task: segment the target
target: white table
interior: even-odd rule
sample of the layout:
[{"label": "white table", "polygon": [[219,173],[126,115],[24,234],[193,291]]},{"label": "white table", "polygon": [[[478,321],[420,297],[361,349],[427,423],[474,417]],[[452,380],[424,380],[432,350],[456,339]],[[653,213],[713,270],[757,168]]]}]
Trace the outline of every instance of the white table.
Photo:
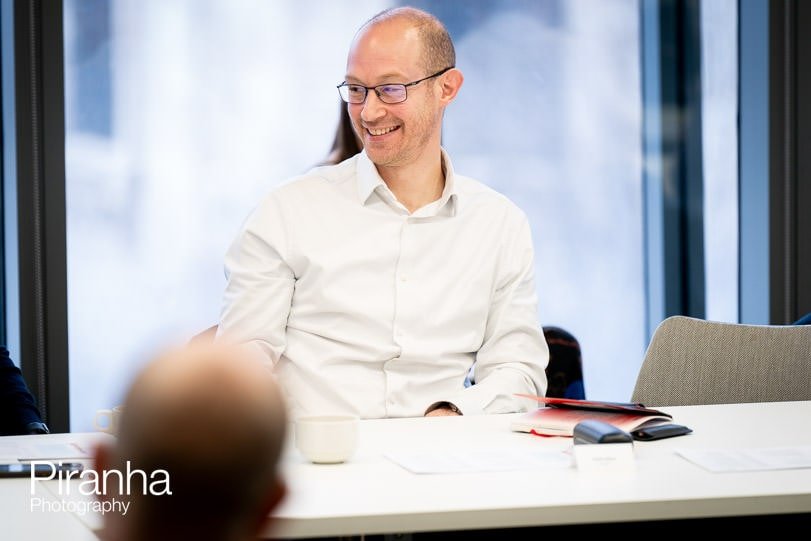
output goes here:
[{"label": "white table", "polygon": [[[379,420],[361,422],[359,450],[350,462],[340,465],[309,465],[290,445],[284,457],[283,470],[289,485],[289,496],[274,513],[274,520],[266,534],[286,538],[493,528],[794,513],[811,513],[811,469],[741,473],[712,474],[674,454],[674,448],[742,448],[811,445],[811,402],[778,403],[667,408],[676,422],[690,426],[695,432],[689,436],[636,444],[636,468],[632,473],[590,474],[572,468],[520,471],[429,475],[414,475],[382,456],[389,451],[429,449],[438,454],[468,449],[525,449],[537,453],[562,452],[572,444],[569,438],[543,438],[508,431],[513,415]],[[13,532],[9,539],[94,539],[92,532],[101,526],[100,517],[90,514],[79,518],[68,513],[32,513],[29,509],[29,480],[2,479],[0,485],[3,533]],[[67,434],[35,437],[57,441],[90,441],[99,435]],[[56,499],[56,483],[45,482]]]},{"label": "white table", "polygon": [[430,448],[439,453],[467,448],[518,447],[542,452],[565,449],[571,445],[571,439],[543,438],[509,431],[511,416],[451,417],[362,421],[359,452],[347,464],[330,466],[308,464],[291,450],[284,466],[291,494],[276,512],[271,534],[286,538],[554,525],[811,512],[811,469],[740,473],[710,473],[674,454],[674,448],[742,448],[811,445],[811,402],[779,403],[664,408],[677,422],[694,428],[693,435],[635,444],[636,468],[632,474],[588,474],[573,468],[552,470],[430,475],[414,475],[383,457],[385,451]]},{"label": "white table", "polygon": [[[45,511],[32,507],[31,478],[2,478],[0,482],[0,539],[18,541],[58,539],[76,541],[97,540],[96,536],[88,526],[86,521],[71,512]],[[95,443],[109,437],[104,434],[55,434],[53,435],[0,437],[0,444],[55,443],[81,442],[91,453]],[[42,481],[40,486],[36,486],[33,497],[42,498],[49,502],[56,502],[56,481]],[[91,460],[71,458],[63,462],[81,462],[90,468]]]}]

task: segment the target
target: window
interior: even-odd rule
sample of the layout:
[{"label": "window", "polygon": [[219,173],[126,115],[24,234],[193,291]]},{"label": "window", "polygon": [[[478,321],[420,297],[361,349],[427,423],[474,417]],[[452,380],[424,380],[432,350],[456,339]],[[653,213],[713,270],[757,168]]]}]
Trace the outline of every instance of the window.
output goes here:
[{"label": "window", "polygon": [[223,256],[243,220],[265,192],[284,179],[307,170],[327,155],[338,116],[339,100],[335,87],[344,74],[345,53],[354,31],[366,18],[388,6],[385,2],[353,2],[350,11],[343,2],[298,1],[144,1],[65,0],[66,173],[71,430],[91,430],[93,411],[119,403],[130,378],[158,347],[181,341],[217,322],[224,284]]},{"label": "window", "polygon": [[[568,329],[582,343],[586,396],[608,400],[629,400],[646,344],[642,237],[641,116],[639,30],[639,7],[637,1],[575,2],[562,0],[550,2],[494,2],[477,4],[478,10],[446,9],[435,12],[441,16],[447,12],[465,82],[457,102],[446,114],[444,141],[460,172],[479,179],[508,196],[527,213],[533,229],[540,322]],[[431,2],[429,8],[446,2]]]},{"label": "window", "polygon": [[[128,380],[161,345],[183,341],[218,321],[223,286],[222,257],[244,218],[267,190],[325,158],[337,120],[339,100],[334,87],[343,77],[347,48],[357,27],[371,15],[391,5],[389,1],[178,1],[65,0],[66,167],[70,362],[72,430],[90,429],[94,410],[119,403]],[[565,0],[469,2],[463,0],[426,0],[413,3],[438,15],[450,29],[466,81],[457,101],[447,112],[443,140],[459,172],[477,178],[513,199],[528,215],[534,233],[540,322],[569,329],[582,343],[587,396],[607,400],[628,400],[647,341],[645,307],[640,9],[638,0],[582,1]],[[729,38],[736,22],[723,21],[724,33],[705,35],[705,172],[711,182],[729,183],[730,154],[711,142],[728,136],[736,105],[729,103],[736,74],[710,67],[730,59]],[[706,214],[716,216],[705,246],[731,242],[728,186],[707,189]],[[729,289],[730,259],[707,257],[708,313],[727,314],[732,309],[726,300],[715,303],[715,291]],[[727,12],[712,4],[703,11],[708,24],[718,24]]]},{"label": "window", "polygon": [[701,2],[701,37],[702,120],[704,207],[704,246],[706,307],[706,318],[714,321],[739,322],[738,313],[738,163],[737,143],[738,139],[738,97],[737,2],[733,0]]}]

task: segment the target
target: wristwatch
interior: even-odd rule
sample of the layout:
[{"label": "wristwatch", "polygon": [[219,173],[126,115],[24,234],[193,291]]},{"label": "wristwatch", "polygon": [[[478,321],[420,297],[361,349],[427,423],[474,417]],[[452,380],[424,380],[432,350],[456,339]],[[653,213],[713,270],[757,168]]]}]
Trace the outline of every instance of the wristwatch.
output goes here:
[{"label": "wristwatch", "polygon": [[463,415],[460,409],[455,405],[451,403],[446,403],[444,407],[446,407],[455,413],[459,415]]},{"label": "wristwatch", "polygon": [[41,422],[31,422],[26,425],[27,433],[30,434],[49,434],[50,432],[46,424]]}]

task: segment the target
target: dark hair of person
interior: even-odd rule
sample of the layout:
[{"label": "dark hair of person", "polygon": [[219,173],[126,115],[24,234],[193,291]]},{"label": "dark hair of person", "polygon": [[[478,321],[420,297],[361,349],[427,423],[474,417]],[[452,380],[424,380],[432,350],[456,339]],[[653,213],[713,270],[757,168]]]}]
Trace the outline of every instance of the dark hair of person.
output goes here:
[{"label": "dark hair of person", "polygon": [[337,164],[359,153],[363,149],[355,133],[348,113],[346,104],[342,101],[340,103],[340,117],[331,149],[329,154],[321,165],[332,165]]}]

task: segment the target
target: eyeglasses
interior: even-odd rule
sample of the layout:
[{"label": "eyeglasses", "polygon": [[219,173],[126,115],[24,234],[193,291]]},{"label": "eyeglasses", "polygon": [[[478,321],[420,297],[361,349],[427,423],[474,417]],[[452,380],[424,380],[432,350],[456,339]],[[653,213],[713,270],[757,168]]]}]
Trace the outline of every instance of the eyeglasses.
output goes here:
[{"label": "eyeglasses", "polygon": [[413,82],[402,84],[384,84],[372,87],[367,87],[359,84],[343,82],[337,88],[342,99],[346,102],[352,104],[361,104],[365,102],[369,90],[373,90],[382,102],[388,104],[394,104],[406,101],[407,97],[407,88],[418,84],[424,81],[442,75],[456,66],[450,66],[438,72]]}]

